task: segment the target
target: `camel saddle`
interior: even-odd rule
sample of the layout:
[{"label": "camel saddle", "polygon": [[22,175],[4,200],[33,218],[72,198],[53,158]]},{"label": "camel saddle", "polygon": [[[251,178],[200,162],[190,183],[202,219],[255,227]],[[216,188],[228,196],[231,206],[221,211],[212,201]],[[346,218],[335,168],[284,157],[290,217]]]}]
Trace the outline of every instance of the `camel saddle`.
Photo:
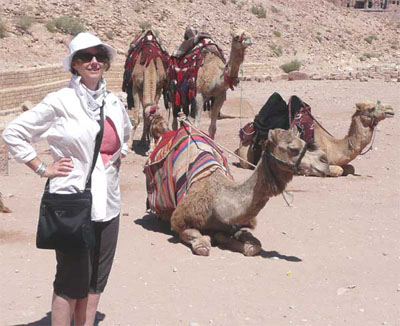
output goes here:
[{"label": "camel saddle", "polygon": [[239,136],[243,145],[248,145],[252,144],[256,154],[256,158],[255,162],[257,163],[261,152],[260,142],[268,138],[269,130],[279,128],[287,130],[296,126],[296,127],[300,134],[300,138],[309,143],[314,143],[314,120],[311,114],[311,108],[308,104],[304,102],[298,97],[294,95],[290,97],[288,105],[279,94],[275,92],[269,97],[267,101],[256,116],[253,122],[246,124],[239,132]]},{"label": "camel saddle", "polygon": [[124,92],[127,90],[131,75],[136,63],[140,54],[140,64],[147,67],[151,61],[157,59],[155,58],[160,57],[164,66],[166,72],[168,67],[169,56],[168,52],[154,33],[150,30],[146,30],[136,36],[130,44],[128,55],[126,59],[124,68],[125,70],[123,80],[122,89]]},{"label": "camel saddle", "polygon": [[223,62],[226,63],[222,50],[218,46],[213,40],[208,33],[198,33],[193,37],[183,42],[170,58],[170,64],[168,72],[169,86],[168,92],[170,100],[173,104],[175,118],[181,109],[182,109],[186,115],[189,115],[189,107],[196,96],[197,92],[197,77],[198,71],[201,66],[202,65],[205,53],[210,52],[220,57]]},{"label": "camel saddle", "polygon": [[187,126],[182,126],[179,130],[168,132],[162,135],[157,145],[148,159],[144,167],[144,171],[146,179],[148,206],[154,212],[168,212],[170,215],[193,183],[204,178],[218,169],[222,170],[227,175],[233,179],[230,173],[227,160],[222,151],[206,138],[202,132],[191,132]]}]

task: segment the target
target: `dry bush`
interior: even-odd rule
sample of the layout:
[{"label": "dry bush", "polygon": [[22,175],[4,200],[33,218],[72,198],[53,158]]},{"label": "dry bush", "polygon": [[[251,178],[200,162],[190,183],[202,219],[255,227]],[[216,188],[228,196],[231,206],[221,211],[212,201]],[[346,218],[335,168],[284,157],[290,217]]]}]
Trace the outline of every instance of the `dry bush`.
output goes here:
[{"label": "dry bush", "polygon": [[282,56],[283,52],[282,46],[280,45],[273,44],[269,46],[271,49],[274,55],[278,57]]},{"label": "dry bush", "polygon": [[250,10],[253,14],[259,18],[266,18],[266,10],[262,4],[260,3],[252,5],[252,6]]},{"label": "dry bush", "polygon": [[62,32],[67,34],[76,35],[82,32],[86,31],[86,27],[77,19],[69,16],[60,16],[47,23],[46,24],[46,28],[51,32],[61,31]]},{"label": "dry bush", "polygon": [[367,42],[367,43],[372,44],[373,41],[378,39],[376,35],[371,34],[371,35],[368,36],[363,39]]},{"label": "dry bush", "polygon": [[148,30],[152,28],[152,26],[150,22],[146,21],[141,21],[139,24],[139,28],[143,30]]},{"label": "dry bush", "polygon": [[19,28],[25,31],[28,31],[31,27],[35,21],[34,17],[25,15],[23,15],[18,21],[16,25]]},{"label": "dry bush", "polygon": [[284,72],[288,73],[292,71],[298,71],[300,68],[302,64],[301,63],[298,59],[295,59],[288,63],[281,65],[280,67]]}]

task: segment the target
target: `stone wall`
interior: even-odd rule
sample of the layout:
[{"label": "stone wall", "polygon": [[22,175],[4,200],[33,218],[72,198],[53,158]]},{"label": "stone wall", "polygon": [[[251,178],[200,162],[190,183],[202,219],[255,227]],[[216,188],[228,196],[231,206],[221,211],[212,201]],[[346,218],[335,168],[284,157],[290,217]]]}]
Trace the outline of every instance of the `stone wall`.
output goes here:
[{"label": "stone wall", "polygon": [[[29,101],[35,104],[42,100],[45,95],[68,85],[71,76],[69,72],[65,72],[60,64],[40,67],[20,69],[15,71],[10,71],[0,72],[0,116],[3,116],[22,111],[20,107],[23,102]],[[356,69],[351,71],[339,73],[337,72],[324,75],[310,74],[306,79],[318,80],[325,79],[345,80],[356,79],[363,81],[370,79],[384,79],[389,82],[400,82],[400,68],[394,64],[380,65],[371,65],[367,65],[361,69]],[[245,63],[243,66],[243,75],[240,71],[240,80],[275,81],[281,79],[290,79],[287,74],[272,75],[270,71],[271,67],[263,63]],[[123,72],[123,63],[115,63],[111,67],[105,74],[108,89],[115,92],[120,92],[121,88]]]},{"label": "stone wall", "polygon": [[[40,102],[45,95],[68,85],[71,74],[64,71],[61,65],[52,65],[50,66],[22,69],[14,71],[0,72],[0,116],[12,112],[24,102],[28,100],[34,103]],[[121,89],[123,64],[115,65],[105,74],[109,90],[118,91]]]}]

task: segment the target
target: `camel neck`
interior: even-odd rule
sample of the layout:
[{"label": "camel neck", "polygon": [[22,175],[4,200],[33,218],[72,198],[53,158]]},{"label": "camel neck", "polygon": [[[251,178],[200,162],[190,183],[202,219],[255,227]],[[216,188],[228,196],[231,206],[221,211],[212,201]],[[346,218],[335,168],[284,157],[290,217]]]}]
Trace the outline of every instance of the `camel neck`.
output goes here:
[{"label": "camel neck", "polygon": [[360,116],[354,115],[350,126],[348,134],[346,137],[349,142],[350,146],[357,152],[361,152],[370,142],[372,138],[374,127],[368,126],[364,126],[361,120]]},{"label": "camel neck", "polygon": [[239,49],[239,50],[234,47],[234,44],[232,44],[231,49],[230,55],[229,59],[227,63],[227,75],[230,77],[238,77],[239,73],[240,65],[243,63],[244,59],[244,49]]},{"label": "camel neck", "polygon": [[265,205],[269,198],[281,194],[293,177],[293,173],[280,168],[275,160],[269,156],[263,155],[262,160],[260,161],[252,175],[244,183],[240,185],[241,190],[240,193],[247,198],[241,198],[242,203],[247,202],[248,207],[255,210],[257,214]]}]

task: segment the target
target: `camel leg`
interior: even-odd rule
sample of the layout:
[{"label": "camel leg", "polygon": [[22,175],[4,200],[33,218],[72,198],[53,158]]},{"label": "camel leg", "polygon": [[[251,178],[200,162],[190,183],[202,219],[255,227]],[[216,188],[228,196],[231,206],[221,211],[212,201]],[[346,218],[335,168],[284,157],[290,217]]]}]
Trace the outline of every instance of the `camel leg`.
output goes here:
[{"label": "camel leg", "polygon": [[195,102],[195,119],[194,124],[196,128],[199,128],[200,126],[203,109],[204,101],[203,95],[199,93],[199,94],[196,95]]},{"label": "camel leg", "polygon": [[355,173],[355,169],[352,165],[348,164],[343,166],[342,165],[343,170],[343,174],[341,175],[346,176],[351,174],[352,175],[356,174]]},{"label": "camel leg", "polygon": [[128,144],[130,144],[130,148],[133,149],[133,141],[136,130],[140,123],[140,99],[138,89],[134,86],[133,85],[133,90],[134,104],[132,117],[131,121],[133,126]]},{"label": "camel leg", "polygon": [[180,238],[184,243],[189,244],[192,248],[193,252],[198,255],[204,256],[208,256],[210,252],[211,246],[211,240],[209,236],[205,236],[201,234],[198,230],[194,229],[187,229],[185,230],[179,234]]},{"label": "camel leg", "polygon": [[333,165],[329,165],[329,176],[334,177],[338,177],[343,175],[343,168],[339,166]]},{"label": "camel leg", "polygon": [[231,237],[223,233],[215,233],[214,237],[218,244],[228,249],[239,252],[247,256],[253,256],[257,255],[260,251],[262,246],[260,241],[256,238],[248,231],[244,229],[242,229],[235,233],[234,237]]},{"label": "camel leg", "polygon": [[226,98],[226,94],[225,92],[222,96],[216,97],[213,103],[211,110],[211,120],[208,132],[209,132],[209,136],[213,139],[214,139],[216,132],[216,124],[220,110]]},{"label": "camel leg", "polygon": [[172,128],[173,130],[177,130],[178,128],[178,122],[176,117],[173,117]]},{"label": "camel leg", "polygon": [[235,152],[235,154],[239,156],[241,159],[239,160],[239,164],[242,168],[247,169],[251,169],[253,168],[250,164],[246,163],[249,162],[256,165],[254,161],[254,152],[251,146],[249,145],[243,145],[241,141],[239,147]]}]

